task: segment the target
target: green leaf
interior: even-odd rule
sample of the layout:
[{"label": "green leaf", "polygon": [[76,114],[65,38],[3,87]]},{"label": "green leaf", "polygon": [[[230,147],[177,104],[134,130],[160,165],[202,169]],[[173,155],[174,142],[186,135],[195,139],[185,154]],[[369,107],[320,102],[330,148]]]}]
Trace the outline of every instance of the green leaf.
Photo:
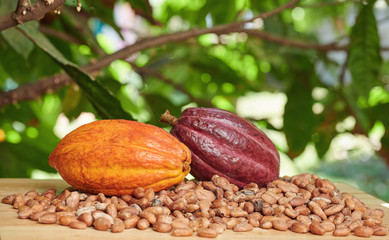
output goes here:
[{"label": "green leaf", "polygon": [[21,102],[20,104],[14,105],[15,104],[8,105],[2,108],[0,108],[0,124],[3,124],[7,122],[12,122],[17,121],[25,123],[27,123],[33,119],[39,118],[30,106],[32,104],[29,102]]},{"label": "green leaf", "polygon": [[55,147],[59,140],[54,134],[51,128],[47,128],[45,125],[40,125],[37,129],[39,133],[38,137],[34,139],[27,137],[25,133],[22,133],[22,141],[16,144],[7,142],[0,143],[0,152],[5,155],[6,163],[4,167],[6,171],[13,171],[9,173],[0,170],[0,176],[5,177],[14,177],[19,175],[23,173],[23,176],[27,176],[25,171],[24,173],[14,167],[19,166],[26,170],[26,168],[30,169],[34,169],[34,168],[49,172],[56,172],[52,167],[50,167],[47,160],[51,152]]},{"label": "green leaf", "polygon": [[369,109],[368,108],[369,114],[372,120],[373,119],[380,121],[381,121],[388,130],[389,132],[389,120],[388,116],[389,110],[389,103],[381,103],[383,104],[378,104],[375,106]]},{"label": "green leaf", "polygon": [[381,143],[384,149],[388,150],[389,148],[389,131],[387,127],[385,130],[384,136],[381,139]]},{"label": "green leaf", "polygon": [[62,110],[67,117],[69,117],[67,114],[77,108],[77,106],[79,106],[80,101],[82,97],[82,95],[80,89],[77,87],[71,86],[67,88],[66,92],[61,104]]},{"label": "green leaf", "polygon": [[[71,120],[78,118],[82,112],[90,112],[95,113],[96,111],[93,106],[87,98],[83,95],[81,90],[79,90],[76,92],[71,91],[71,93],[66,92],[65,96],[62,102],[62,110],[66,117]],[[71,103],[72,99],[72,95],[73,96],[78,99],[75,100],[75,104]]]},{"label": "green leaf", "polygon": [[[52,59],[46,54],[40,48],[34,47],[28,57],[28,59],[26,59],[21,55],[16,52],[14,48],[12,48],[8,42],[6,42],[0,35],[0,65],[2,65],[2,74],[0,74],[0,82],[4,81],[9,78],[10,78],[17,83],[22,84],[32,82],[42,78],[46,76],[51,76],[57,73],[61,70],[60,67],[53,63]],[[21,65],[23,70],[21,72]]]},{"label": "green leaf", "polygon": [[367,109],[368,108],[364,107],[363,108],[358,105],[358,98],[352,92],[347,89],[344,93],[344,96],[346,100],[348,105],[354,114],[360,126],[367,132],[368,132],[373,123],[370,118],[368,114]]},{"label": "green leaf", "polygon": [[237,12],[235,8],[235,1],[233,0],[225,0],[223,1],[206,1],[206,4],[200,9],[199,14],[199,18],[204,20],[208,13],[212,20],[213,25],[223,24],[224,23],[231,22],[236,18],[237,14]]},{"label": "green leaf", "polygon": [[31,28],[29,24],[24,25],[18,28],[35,43],[40,48],[46,53],[59,65],[63,68],[66,72],[80,87],[101,116],[103,118],[117,118],[133,120],[132,116],[128,113],[124,111],[119,100],[110,92],[95,80],[88,74],[83,71],[77,66],[63,57],[63,56],[51,43],[45,36]]},{"label": "green leaf", "polygon": [[318,155],[320,159],[322,159],[329,149],[330,146],[333,139],[337,134],[336,127],[336,125],[338,122],[335,115],[337,113],[333,112],[325,112],[322,114],[323,120],[321,123],[321,126],[316,129],[312,136],[315,148]]},{"label": "green leaf", "polygon": [[377,25],[373,10],[374,1],[370,1],[367,5],[362,6],[360,10],[350,36],[349,57],[348,66],[352,76],[352,82],[349,86],[354,94],[355,95],[363,96],[366,100],[372,87],[379,83],[378,78],[382,62],[382,59],[380,53],[380,39],[378,34]]},{"label": "green leaf", "polygon": [[[10,28],[0,32],[3,37],[14,50],[19,54],[25,58],[26,60],[34,47],[34,44],[29,41],[28,38],[14,28]],[[16,9],[16,2],[18,1],[5,1],[5,3],[0,3],[0,16],[2,16]],[[30,24],[36,28],[38,28],[39,23],[37,22],[31,22]]]},{"label": "green leaf", "polygon": [[336,135],[337,134],[335,130],[334,132],[334,129],[329,129],[328,131],[322,132],[318,134],[315,142],[315,148],[319,158],[323,158],[324,156],[327,152],[333,139]]},{"label": "green leaf", "polygon": [[12,1],[4,0],[2,1],[0,0],[0,16],[4,15],[12,11],[15,11],[17,5],[17,1]]},{"label": "green leaf", "polygon": [[7,71],[5,71],[5,69],[1,63],[0,65],[0,89],[2,89],[3,88],[5,83],[9,77]]},{"label": "green leaf", "polygon": [[0,126],[7,134],[9,130],[15,130],[15,123],[19,124],[18,132],[21,138],[19,142],[15,143],[5,142],[0,143],[0,152],[2,164],[0,168],[0,177],[29,177],[31,169],[39,169],[43,171],[56,172],[49,165],[47,160],[49,155],[60,139],[54,134],[53,130],[57,117],[59,113],[58,109],[59,99],[56,95],[47,95],[42,100],[30,102],[22,102],[17,105],[10,105],[0,110]]},{"label": "green leaf", "polygon": [[34,47],[34,45],[31,41],[15,28],[11,28],[1,32],[4,38],[13,49],[19,54],[25,58],[23,59],[27,59]]},{"label": "green leaf", "polygon": [[304,150],[307,143],[311,140],[315,124],[315,119],[314,115],[312,111],[312,106],[313,102],[311,92],[311,88],[305,85],[300,82],[295,82],[292,86],[287,93],[288,100],[285,106],[284,119],[284,125],[283,127],[286,137],[289,148],[290,155],[293,157],[298,155]]},{"label": "green leaf", "polygon": [[131,8],[136,10],[140,10],[144,13],[148,15],[151,15],[152,13],[152,9],[147,3],[148,1],[129,0],[126,0],[126,2],[129,2],[131,6]]},{"label": "green leaf", "polygon": [[36,101],[31,102],[30,106],[35,115],[39,118],[40,124],[42,124],[42,123],[46,126],[50,128],[54,128],[59,114],[61,113],[61,102],[59,96],[54,94],[46,94],[40,102]]},{"label": "green leaf", "polygon": [[[13,177],[26,178],[30,177],[27,170],[27,166],[22,162],[20,160],[12,151],[9,147],[9,146],[13,146],[11,144],[7,143],[4,143],[0,144],[0,150],[2,157],[2,162],[0,170],[0,177],[3,178],[9,178]],[[19,148],[18,151],[20,152]]]}]

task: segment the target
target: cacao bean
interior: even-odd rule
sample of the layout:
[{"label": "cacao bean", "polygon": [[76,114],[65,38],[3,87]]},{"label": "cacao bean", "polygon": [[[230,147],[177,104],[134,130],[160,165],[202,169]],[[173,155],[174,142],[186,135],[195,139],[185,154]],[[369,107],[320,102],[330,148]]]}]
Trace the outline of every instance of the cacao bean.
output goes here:
[{"label": "cacao bean", "polygon": [[198,229],[197,232],[197,236],[201,237],[212,238],[216,238],[218,235],[217,231],[214,229],[209,228],[205,229]]},{"label": "cacao bean", "polygon": [[310,225],[309,229],[311,233],[318,235],[324,235],[326,231],[324,227],[318,222],[312,222]]},{"label": "cacao bean", "polygon": [[157,222],[161,222],[169,224],[173,223],[172,222],[172,218],[168,215],[162,214],[158,216],[156,220]]},{"label": "cacao bean", "polygon": [[75,216],[60,216],[58,220],[60,224],[65,226],[69,226],[70,224],[71,223],[77,220],[77,217]]},{"label": "cacao bean", "polygon": [[115,218],[114,221],[114,222],[111,228],[111,232],[115,233],[119,233],[124,231],[125,227],[124,221],[119,218]]},{"label": "cacao bean", "polygon": [[275,220],[273,220],[272,223],[272,227],[277,230],[282,231],[286,231],[288,229],[288,225],[287,225],[286,221],[279,219]]},{"label": "cacao bean", "polygon": [[181,237],[185,237],[194,235],[193,234],[193,230],[187,227],[188,228],[173,228],[172,232],[172,236]]},{"label": "cacao bean", "polygon": [[327,215],[322,209],[315,201],[311,201],[309,204],[309,207],[312,212],[324,220],[327,219]]},{"label": "cacao bean", "polygon": [[139,217],[137,215],[133,215],[129,217],[124,220],[125,229],[134,228],[136,227],[139,220]]},{"label": "cacao bean", "polygon": [[49,224],[53,224],[57,222],[57,215],[54,213],[47,213],[43,214],[43,215],[39,217],[38,222],[40,223]]},{"label": "cacao bean", "polygon": [[172,226],[172,228],[187,228],[189,224],[189,219],[182,217],[178,217],[174,219],[171,224]]},{"label": "cacao bean", "polygon": [[100,231],[106,231],[111,228],[112,224],[112,223],[108,218],[104,217],[96,217],[93,223],[94,228]]},{"label": "cacao bean", "polygon": [[17,194],[16,194],[14,198],[12,203],[14,208],[19,209],[17,208],[21,208],[20,207],[25,205],[26,201],[24,197],[25,196],[19,193]]},{"label": "cacao bean", "polygon": [[5,204],[10,204],[10,206],[13,202],[16,196],[16,194],[11,194],[13,195],[10,195],[3,197],[1,202]]},{"label": "cacao bean", "polygon": [[221,234],[222,233],[227,229],[225,224],[223,223],[214,223],[210,224],[209,228],[215,229],[218,234]]},{"label": "cacao bean", "polygon": [[333,232],[335,229],[335,224],[329,220],[325,220],[321,222],[321,226],[324,227],[325,231],[328,232]]},{"label": "cacao bean", "polygon": [[44,215],[45,214],[49,212],[45,210],[41,210],[41,211],[36,212],[30,215],[30,219],[35,220],[33,221],[38,221],[40,216]]},{"label": "cacao bean", "polygon": [[18,215],[19,218],[22,219],[26,219],[30,217],[33,212],[33,210],[29,207],[25,208],[27,209],[23,209],[19,208]]},{"label": "cacao bean", "polygon": [[248,232],[253,230],[253,226],[251,224],[247,223],[240,223],[238,224],[233,227],[233,231],[236,232]]},{"label": "cacao bean", "polygon": [[296,197],[292,198],[289,202],[289,204],[293,207],[301,206],[305,204],[305,199],[300,197]]},{"label": "cacao bean", "polygon": [[66,199],[66,204],[69,208],[74,209],[76,208],[79,203],[80,199],[80,194],[78,192],[74,191],[75,192],[71,192],[70,194]]},{"label": "cacao bean", "polygon": [[86,212],[78,216],[78,220],[85,223],[87,227],[91,226],[93,222],[93,218],[91,214],[90,213],[86,213]]},{"label": "cacao bean", "polygon": [[72,228],[77,229],[85,229],[87,228],[87,224],[84,222],[79,221],[75,220],[77,221],[73,221],[68,225]]},{"label": "cacao bean", "polygon": [[167,233],[171,231],[172,229],[172,225],[164,222],[156,222],[153,226],[153,230],[159,232],[163,233]]},{"label": "cacao bean", "polygon": [[351,230],[348,228],[337,228],[333,231],[333,235],[336,236],[348,236],[350,234]]},{"label": "cacao bean", "polygon": [[149,228],[150,224],[147,219],[140,219],[137,223],[137,228],[141,230],[145,230],[145,229]]},{"label": "cacao bean", "polygon": [[372,228],[374,232],[373,235],[380,236],[385,236],[388,234],[388,230],[387,227],[383,226],[373,226]]},{"label": "cacao bean", "polygon": [[154,224],[157,220],[157,217],[153,214],[150,212],[143,212],[141,215],[142,218],[147,219],[150,224]]},{"label": "cacao bean", "polygon": [[[306,206],[299,206],[294,209],[298,214],[299,215],[304,215],[306,216],[310,214],[311,213],[310,209]],[[320,215],[322,215],[321,212]]]},{"label": "cacao bean", "polygon": [[328,216],[333,215],[343,210],[344,206],[343,204],[334,204],[334,205],[325,210],[324,209],[324,213]]},{"label": "cacao bean", "polygon": [[307,233],[309,230],[309,225],[308,225],[304,223],[298,222],[296,222],[291,225],[290,230],[297,233]]},{"label": "cacao bean", "polygon": [[272,228],[272,222],[270,221],[260,221],[259,223],[259,227],[263,229],[268,229]]},{"label": "cacao bean", "polygon": [[374,231],[372,228],[365,226],[359,226],[355,228],[354,231],[353,231],[356,236],[363,237],[369,237],[373,235]]}]

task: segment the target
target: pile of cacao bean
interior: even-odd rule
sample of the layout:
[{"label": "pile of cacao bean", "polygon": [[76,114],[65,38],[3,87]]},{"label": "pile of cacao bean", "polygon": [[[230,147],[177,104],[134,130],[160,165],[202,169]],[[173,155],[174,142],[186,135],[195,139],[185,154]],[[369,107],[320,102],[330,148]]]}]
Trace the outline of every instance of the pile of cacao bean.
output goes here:
[{"label": "pile of cacao bean", "polygon": [[183,237],[195,234],[200,237],[215,237],[227,230],[231,230],[235,232],[248,232],[257,227],[264,229],[272,228],[281,231],[289,230],[296,233],[310,233],[320,235],[330,232],[335,236],[347,236],[352,233],[358,237],[383,236],[387,235],[388,229],[382,225],[384,213],[383,209],[371,209],[350,193],[341,193],[333,183],[316,175],[306,173],[290,177],[283,177],[269,183],[263,188],[259,188],[257,184],[251,183],[240,189],[225,178],[214,175],[211,181],[185,181],[168,190],[163,190],[157,193],[150,189],[136,188],[132,195],[106,197],[104,194],[92,195],[68,189],[56,196],[56,189],[50,189],[41,194],[36,191],[32,190],[24,194],[18,193],[7,196],[2,199],[2,203],[11,204],[18,210],[18,217],[22,219],[30,219],[45,224],[59,224],[77,229],[85,229],[92,226],[98,230],[118,233],[130,228],[136,228],[143,230],[150,228],[158,232],[169,233],[173,236]]}]

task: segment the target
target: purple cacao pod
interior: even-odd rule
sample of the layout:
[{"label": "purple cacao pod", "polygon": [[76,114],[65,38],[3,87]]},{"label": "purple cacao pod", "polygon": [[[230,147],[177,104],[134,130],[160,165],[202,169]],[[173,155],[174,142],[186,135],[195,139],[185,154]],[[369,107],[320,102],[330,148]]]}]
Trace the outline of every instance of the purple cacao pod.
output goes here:
[{"label": "purple cacao pod", "polygon": [[191,174],[197,179],[207,181],[211,180],[213,175],[218,175],[226,178],[232,183],[242,187],[251,182],[257,183],[259,187],[263,187],[269,182],[278,178],[279,174],[280,160],[278,151],[270,139],[260,130],[255,125],[233,113],[219,109],[198,107],[200,108],[186,108],[179,119],[172,116],[166,116],[168,112],[163,115],[161,121],[170,123],[173,127],[170,132],[174,136],[187,146],[192,152]]}]

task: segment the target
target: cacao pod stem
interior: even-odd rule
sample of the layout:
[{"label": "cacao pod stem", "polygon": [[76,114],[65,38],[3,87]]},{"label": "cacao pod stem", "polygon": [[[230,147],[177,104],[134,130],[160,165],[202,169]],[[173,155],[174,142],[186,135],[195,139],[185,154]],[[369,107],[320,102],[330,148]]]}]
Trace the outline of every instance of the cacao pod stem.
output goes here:
[{"label": "cacao pod stem", "polygon": [[160,122],[166,123],[174,127],[177,123],[178,122],[178,118],[172,115],[171,115],[169,110],[166,110],[164,114],[163,113],[160,119]]},{"label": "cacao pod stem", "polygon": [[190,169],[190,164],[189,163],[185,161],[183,165],[183,172],[190,171],[191,167]]}]

